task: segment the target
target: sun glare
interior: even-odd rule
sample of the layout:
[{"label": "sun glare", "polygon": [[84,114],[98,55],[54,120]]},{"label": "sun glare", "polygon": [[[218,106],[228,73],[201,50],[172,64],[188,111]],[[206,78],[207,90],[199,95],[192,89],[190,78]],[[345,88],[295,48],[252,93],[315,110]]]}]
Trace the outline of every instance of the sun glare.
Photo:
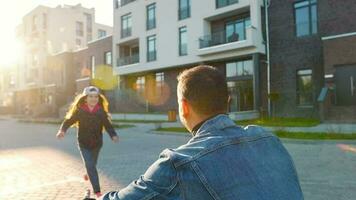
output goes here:
[{"label": "sun glare", "polygon": [[19,41],[15,39],[11,39],[13,40],[4,40],[0,43],[2,44],[0,48],[0,67],[9,67],[9,65],[14,65],[20,61],[22,57],[24,49],[24,48],[23,44]]}]

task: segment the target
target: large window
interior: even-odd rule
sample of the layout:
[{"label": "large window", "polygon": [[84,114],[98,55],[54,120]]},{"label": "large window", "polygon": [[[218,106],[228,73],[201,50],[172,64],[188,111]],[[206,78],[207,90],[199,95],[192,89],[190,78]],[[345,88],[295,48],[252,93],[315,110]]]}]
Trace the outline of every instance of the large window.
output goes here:
[{"label": "large window", "polygon": [[216,0],[216,7],[219,8],[227,6],[233,4],[238,3],[238,0]]},{"label": "large window", "polygon": [[317,32],[317,0],[303,0],[305,1],[301,1],[294,4],[295,14],[295,18],[296,34],[298,37],[310,35],[318,33]]},{"label": "large window", "polygon": [[151,4],[147,6],[147,19],[146,24],[147,30],[148,30],[152,29],[156,27],[156,4],[154,3],[155,4]]},{"label": "large window", "polygon": [[153,61],[155,61],[157,58],[156,41],[156,36],[154,35],[152,36],[147,37],[147,60],[148,62]]},{"label": "large window", "polygon": [[186,27],[182,27],[180,28],[179,29],[179,55],[182,56],[187,55],[187,29]]},{"label": "large window", "polygon": [[84,34],[84,30],[83,32],[84,27],[83,29],[83,23],[78,21],[76,23],[76,35],[80,37],[82,37]]},{"label": "large window", "polygon": [[143,76],[139,77],[137,77],[136,82],[136,91],[139,95],[144,96],[145,94],[145,77]]},{"label": "large window", "polygon": [[297,73],[297,104],[301,106],[308,106],[313,105],[314,99],[313,87],[312,80],[312,70],[310,69],[306,69],[302,70],[298,70]]},{"label": "large window", "polygon": [[252,60],[246,60],[244,61],[239,61],[226,63],[226,73],[228,89],[230,98],[229,111],[232,112],[244,111],[253,110],[254,106],[254,97],[253,76],[254,72],[253,71],[253,64]]},{"label": "large window", "polygon": [[179,0],[179,5],[178,16],[179,20],[182,20],[190,17],[190,0]]},{"label": "large window", "polygon": [[98,38],[101,38],[106,36],[107,34],[105,30],[99,29],[98,32]]},{"label": "large window", "polygon": [[231,77],[237,77],[248,76],[252,76],[253,74],[253,65],[251,60],[247,60],[245,61],[231,62],[226,64],[226,75],[228,78]]},{"label": "large window", "polygon": [[91,61],[90,59],[91,63],[91,76],[94,80],[95,76],[95,56],[91,56]]},{"label": "large window", "polygon": [[108,65],[112,65],[112,53],[110,50],[109,52],[105,52],[105,58],[104,56],[105,60],[105,64]]},{"label": "large window", "polygon": [[157,98],[161,98],[163,93],[164,81],[164,73],[162,72],[158,72],[160,73],[156,73],[156,94],[155,94]]},{"label": "large window", "polygon": [[227,43],[232,42],[243,40],[246,40],[246,28],[250,26],[251,25],[250,18],[248,17],[246,18],[245,18],[233,21],[226,23],[225,28],[225,39]]},{"label": "large window", "polygon": [[128,14],[121,17],[121,38],[123,38],[131,36],[132,26],[131,14]]}]

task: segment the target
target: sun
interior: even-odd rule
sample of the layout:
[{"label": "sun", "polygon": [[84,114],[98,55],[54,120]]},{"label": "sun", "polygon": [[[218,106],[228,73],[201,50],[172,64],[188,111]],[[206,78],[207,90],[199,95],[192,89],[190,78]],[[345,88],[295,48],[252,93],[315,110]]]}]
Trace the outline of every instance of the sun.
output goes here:
[{"label": "sun", "polygon": [[0,50],[0,67],[5,68],[3,67],[8,67],[16,64],[21,61],[22,58],[24,53],[24,45],[18,40],[14,38],[15,39],[6,38],[8,39],[2,39],[0,43],[1,43]]}]

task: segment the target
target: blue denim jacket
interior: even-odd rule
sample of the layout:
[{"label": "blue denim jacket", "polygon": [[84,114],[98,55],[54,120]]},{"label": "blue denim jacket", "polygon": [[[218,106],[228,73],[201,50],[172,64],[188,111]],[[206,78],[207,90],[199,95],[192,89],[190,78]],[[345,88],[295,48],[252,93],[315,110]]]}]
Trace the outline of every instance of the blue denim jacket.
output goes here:
[{"label": "blue denim jacket", "polygon": [[161,153],[159,158],[141,177],[119,192],[109,192],[102,198],[106,200],[173,200],[236,200],[240,199],[265,200],[299,200],[303,198],[296,171],[291,157],[278,138],[271,133],[258,126],[239,127],[226,115],[219,115],[205,122],[199,129],[194,137],[186,144],[176,149],[166,149]]}]

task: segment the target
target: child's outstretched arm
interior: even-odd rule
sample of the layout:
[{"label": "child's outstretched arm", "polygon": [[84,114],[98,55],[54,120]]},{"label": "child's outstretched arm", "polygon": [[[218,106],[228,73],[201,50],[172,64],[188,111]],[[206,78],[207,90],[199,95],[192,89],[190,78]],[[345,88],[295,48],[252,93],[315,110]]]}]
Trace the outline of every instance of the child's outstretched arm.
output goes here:
[{"label": "child's outstretched arm", "polygon": [[118,140],[119,140],[116,132],[110,120],[109,119],[109,115],[106,113],[105,113],[103,121],[103,126],[104,124],[105,129],[110,136],[113,141],[114,142],[118,142]]},{"label": "child's outstretched arm", "polygon": [[59,130],[58,131],[56,135],[56,136],[58,139],[62,139],[64,136],[68,128],[79,120],[78,117],[78,112],[74,112],[72,116],[68,119],[65,119],[62,123]]}]

